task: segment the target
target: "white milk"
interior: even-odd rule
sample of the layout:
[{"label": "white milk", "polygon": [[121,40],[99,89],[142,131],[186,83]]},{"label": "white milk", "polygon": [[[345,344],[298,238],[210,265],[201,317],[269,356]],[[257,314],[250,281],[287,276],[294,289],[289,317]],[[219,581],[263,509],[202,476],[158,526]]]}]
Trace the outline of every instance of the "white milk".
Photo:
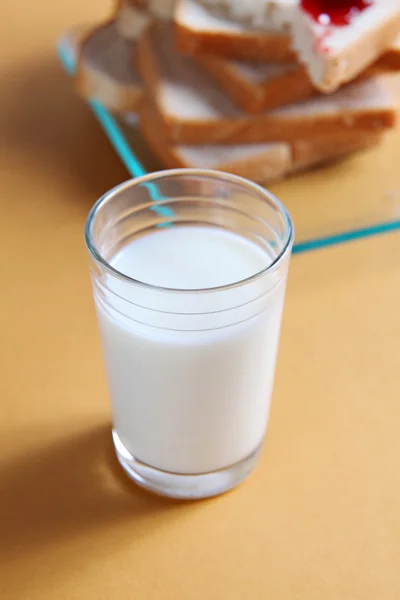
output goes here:
[{"label": "white milk", "polygon": [[[106,287],[97,287],[97,308],[113,411],[114,427],[126,449],[137,459],[159,470],[183,474],[206,473],[234,465],[254,452],[262,442],[267,422],[275,365],[285,284],[284,278],[269,274],[268,286],[260,280],[222,292],[180,294],[162,290],[158,292],[125,283],[109,276]],[[183,226],[163,229],[132,241],[111,261],[113,267],[132,278],[156,286],[191,290],[232,284],[252,276],[271,265],[271,256],[257,245],[235,234],[216,228]]]}]

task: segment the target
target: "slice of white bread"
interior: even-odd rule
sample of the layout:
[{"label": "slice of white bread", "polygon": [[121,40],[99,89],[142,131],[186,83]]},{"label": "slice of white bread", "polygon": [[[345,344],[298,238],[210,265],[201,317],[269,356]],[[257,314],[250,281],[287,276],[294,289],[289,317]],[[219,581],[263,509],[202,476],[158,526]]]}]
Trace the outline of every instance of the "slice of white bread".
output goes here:
[{"label": "slice of white bread", "polygon": [[199,55],[195,58],[217,84],[221,86],[239,107],[248,113],[256,114],[265,110],[269,110],[308,98],[315,94],[315,89],[309,79],[304,68],[297,63],[286,63],[282,64],[270,62],[260,63],[254,63],[234,60],[208,55]]},{"label": "slice of white bread", "polygon": [[195,166],[199,168],[216,169],[257,181],[278,179],[284,176],[291,163],[291,155],[290,146],[285,143],[252,144],[243,146],[233,146],[229,145],[213,146],[209,145],[199,146],[171,145],[164,138],[157,111],[149,99],[141,104],[139,111],[139,120],[140,130],[144,139],[152,151],[166,168],[183,168]]},{"label": "slice of white bread", "polygon": [[293,45],[299,60],[305,65],[310,78],[316,88],[325,93],[333,92],[343,84],[352,80],[384,54],[387,49],[397,36],[400,29],[400,0],[377,0],[360,12],[356,12],[347,25],[341,26],[334,26],[329,23],[329,19],[315,21],[299,4],[292,28]]},{"label": "slice of white bread", "polygon": [[211,14],[206,8],[193,0],[179,0],[175,11],[176,41],[178,49],[182,52],[190,55],[207,54],[247,60],[287,62],[294,59],[294,54],[291,47],[291,40],[289,35],[273,28],[270,30],[254,28],[229,21],[221,16]]},{"label": "slice of white bread", "polygon": [[140,132],[148,146],[161,163],[164,168],[203,168],[220,170],[241,176],[259,183],[269,183],[283,178],[291,173],[333,160],[369,146],[378,142],[380,138],[380,134],[374,134],[370,136],[360,136],[358,132],[349,134],[341,139],[339,143],[331,144],[329,140],[313,142],[296,142],[292,145],[285,143],[264,143],[245,146],[218,146],[206,145],[197,147],[171,144],[163,137],[162,128],[159,127],[157,112],[150,102],[141,104],[139,111]]},{"label": "slice of white bread", "polygon": [[169,27],[152,26],[138,43],[138,65],[149,95],[154,100],[166,139],[173,143],[184,144],[233,144],[310,139],[327,136],[333,141],[335,137],[351,131],[372,132],[391,127],[395,124],[396,109],[384,84],[376,78],[346,86],[331,96],[318,96],[307,101],[251,116],[240,111],[227,96],[217,88],[207,73],[189,57],[180,55],[174,48],[172,32]]},{"label": "slice of white bread", "polygon": [[283,33],[291,26],[297,5],[298,0],[196,0],[200,3],[216,14],[224,16],[229,20],[259,28],[271,29],[271,27]]},{"label": "slice of white bread", "polygon": [[76,86],[79,93],[86,98],[99,100],[106,108],[116,112],[135,111],[143,95],[142,83],[134,66],[134,56],[136,52],[136,43],[124,38],[119,34],[115,21],[112,20],[92,29],[81,42],[78,60],[78,66],[75,78]]},{"label": "slice of white bread", "polygon": [[[297,63],[291,63],[281,64],[268,62],[258,63],[232,60],[224,58],[205,55],[199,55],[195,58],[213,78],[245,112],[254,113],[294,103],[306,99],[319,93],[314,87],[309,78],[305,68]],[[391,47],[388,53],[360,75],[358,79],[399,70],[400,66],[400,43]]]}]

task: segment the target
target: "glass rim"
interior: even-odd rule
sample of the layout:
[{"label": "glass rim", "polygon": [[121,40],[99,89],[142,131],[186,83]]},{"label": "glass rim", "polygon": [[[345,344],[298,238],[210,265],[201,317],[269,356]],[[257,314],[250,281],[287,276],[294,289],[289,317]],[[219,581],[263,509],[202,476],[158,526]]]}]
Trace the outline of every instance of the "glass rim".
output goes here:
[{"label": "glass rim", "polygon": [[[152,291],[179,294],[187,294],[219,292],[233,289],[239,286],[248,284],[260,278],[279,267],[291,250],[294,239],[294,227],[292,219],[287,209],[277,197],[264,187],[239,176],[211,169],[180,168],[153,172],[145,175],[127,180],[115,186],[103,194],[95,203],[89,212],[86,220],[84,232],[86,247],[93,258],[102,268],[115,277],[129,283]],[[279,212],[283,216],[287,230],[285,242],[282,249],[270,264],[253,275],[226,285],[195,289],[173,288],[151,284],[130,277],[112,266],[99,252],[92,238],[92,228],[98,212],[103,205],[111,200],[128,188],[134,188],[145,183],[155,183],[159,180],[184,176],[201,177],[238,184],[253,191],[262,196],[262,200],[268,200]]]}]

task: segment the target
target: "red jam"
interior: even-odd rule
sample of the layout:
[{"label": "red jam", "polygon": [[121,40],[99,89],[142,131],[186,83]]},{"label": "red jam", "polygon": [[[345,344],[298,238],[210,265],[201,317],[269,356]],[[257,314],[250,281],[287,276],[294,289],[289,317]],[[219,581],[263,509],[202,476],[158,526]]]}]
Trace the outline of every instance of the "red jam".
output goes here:
[{"label": "red jam", "polygon": [[301,0],[301,7],[306,12],[316,21],[323,25],[344,26],[348,25],[354,17],[373,3],[373,0]]}]

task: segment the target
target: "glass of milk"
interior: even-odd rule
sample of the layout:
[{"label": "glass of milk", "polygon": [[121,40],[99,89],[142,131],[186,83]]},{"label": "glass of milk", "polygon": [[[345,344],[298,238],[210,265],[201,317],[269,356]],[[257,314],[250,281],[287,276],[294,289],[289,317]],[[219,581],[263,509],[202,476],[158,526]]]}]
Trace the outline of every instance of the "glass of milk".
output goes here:
[{"label": "glass of milk", "polygon": [[138,484],[157,493],[178,498],[202,498],[222,493],[236,486],[249,475],[257,463],[267,424],[274,375],[286,281],[293,239],[293,224],[284,206],[267,190],[241,178],[213,171],[185,169],[155,173],[121,184],[107,193],[95,204],[88,217],[85,233],[113,416],[113,437],[117,456],[123,468]]}]

